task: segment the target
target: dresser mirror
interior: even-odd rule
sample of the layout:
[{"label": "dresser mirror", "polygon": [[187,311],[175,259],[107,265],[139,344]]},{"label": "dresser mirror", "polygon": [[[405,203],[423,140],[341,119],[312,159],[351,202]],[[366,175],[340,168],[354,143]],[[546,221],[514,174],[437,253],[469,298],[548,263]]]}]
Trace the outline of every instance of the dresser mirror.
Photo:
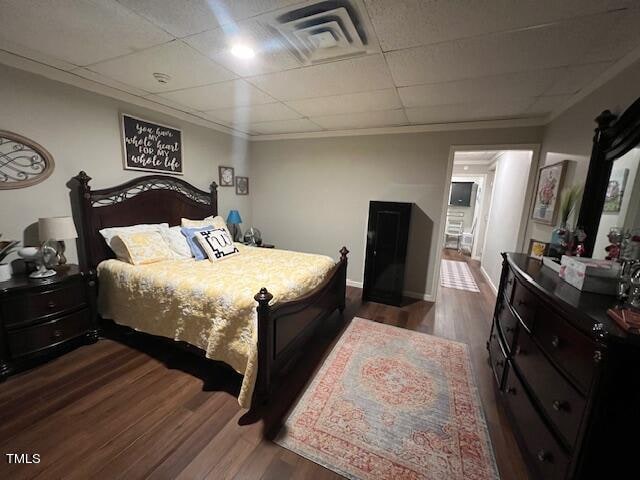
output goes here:
[{"label": "dresser mirror", "polygon": [[596,119],[597,126],[593,140],[593,146],[578,223],[584,230],[587,236],[584,244],[586,256],[601,259],[606,258],[611,251],[604,250],[612,243],[609,237],[611,232],[616,233],[632,232],[640,235],[640,98],[619,116],[605,109]]}]

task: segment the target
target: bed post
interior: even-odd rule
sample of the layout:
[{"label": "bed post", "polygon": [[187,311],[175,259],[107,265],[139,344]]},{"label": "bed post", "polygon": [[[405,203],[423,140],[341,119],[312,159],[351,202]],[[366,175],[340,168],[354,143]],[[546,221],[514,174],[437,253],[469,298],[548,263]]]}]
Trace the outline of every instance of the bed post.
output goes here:
[{"label": "bed post", "polygon": [[91,187],[88,185],[92,178],[83,171],[80,171],[78,175],[72,178],[78,183],[74,189],[74,198],[72,198],[72,210],[74,210],[74,218],[78,218],[80,225],[76,225],[81,233],[77,242],[80,267],[82,271],[89,271],[95,266],[90,264],[93,257],[92,247],[90,237],[90,220],[89,216],[91,212]]},{"label": "bed post", "polygon": [[271,373],[273,357],[274,339],[273,322],[271,318],[271,309],[268,303],[273,299],[273,295],[264,287],[253,298],[258,302],[257,313],[258,317],[257,321],[258,333],[258,374],[255,389],[254,399],[256,400],[256,404],[263,403],[268,399],[271,392]]},{"label": "bed post", "polygon": [[339,299],[340,303],[339,304],[338,309],[341,314],[343,313],[346,305],[346,290],[347,268],[347,262],[348,264],[347,256],[349,251],[344,245],[340,251],[340,260],[342,271],[341,275],[342,275],[340,286],[341,290]]},{"label": "bed post", "polygon": [[217,190],[218,186],[214,180],[210,185],[210,195],[211,207],[214,213],[214,215],[218,215],[218,211]]}]

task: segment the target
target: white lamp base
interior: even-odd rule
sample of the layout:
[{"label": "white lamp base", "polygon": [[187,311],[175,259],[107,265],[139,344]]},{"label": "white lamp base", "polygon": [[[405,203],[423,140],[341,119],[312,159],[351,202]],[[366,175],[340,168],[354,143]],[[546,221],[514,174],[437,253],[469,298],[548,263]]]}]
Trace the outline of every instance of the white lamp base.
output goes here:
[{"label": "white lamp base", "polygon": [[32,272],[29,276],[29,278],[35,279],[39,279],[48,278],[56,275],[57,273],[55,270],[49,269],[44,265],[41,265],[36,271]]}]

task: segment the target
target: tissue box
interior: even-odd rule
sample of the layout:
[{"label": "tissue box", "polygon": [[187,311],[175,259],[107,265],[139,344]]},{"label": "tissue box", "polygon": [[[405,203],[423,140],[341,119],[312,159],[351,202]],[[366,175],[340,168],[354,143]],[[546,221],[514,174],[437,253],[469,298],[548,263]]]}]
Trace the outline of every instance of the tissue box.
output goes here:
[{"label": "tissue box", "polygon": [[617,283],[620,266],[617,262],[608,260],[600,260],[562,255],[559,276],[572,286],[582,291],[596,293],[611,295],[616,295],[617,291]]}]

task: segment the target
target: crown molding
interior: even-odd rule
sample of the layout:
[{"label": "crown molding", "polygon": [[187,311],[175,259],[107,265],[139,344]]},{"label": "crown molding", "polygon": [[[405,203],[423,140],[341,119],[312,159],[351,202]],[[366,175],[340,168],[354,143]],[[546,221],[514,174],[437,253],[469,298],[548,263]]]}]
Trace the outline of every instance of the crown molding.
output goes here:
[{"label": "crown molding", "polygon": [[286,134],[254,135],[250,137],[251,141],[266,141],[292,139],[321,138],[334,137],[391,134],[395,134],[468,130],[521,127],[540,126],[547,124],[547,117],[532,117],[530,118],[522,118],[465,122],[463,122],[401,126],[328,131],[296,133]]},{"label": "crown molding", "polygon": [[43,76],[49,79],[74,86],[81,89],[155,111],[177,118],[196,125],[246,139],[251,138],[246,134],[219,124],[204,119],[191,112],[179,110],[143,97],[79,76],[70,71],[62,70],[0,49],[0,63],[15,68]]}]

